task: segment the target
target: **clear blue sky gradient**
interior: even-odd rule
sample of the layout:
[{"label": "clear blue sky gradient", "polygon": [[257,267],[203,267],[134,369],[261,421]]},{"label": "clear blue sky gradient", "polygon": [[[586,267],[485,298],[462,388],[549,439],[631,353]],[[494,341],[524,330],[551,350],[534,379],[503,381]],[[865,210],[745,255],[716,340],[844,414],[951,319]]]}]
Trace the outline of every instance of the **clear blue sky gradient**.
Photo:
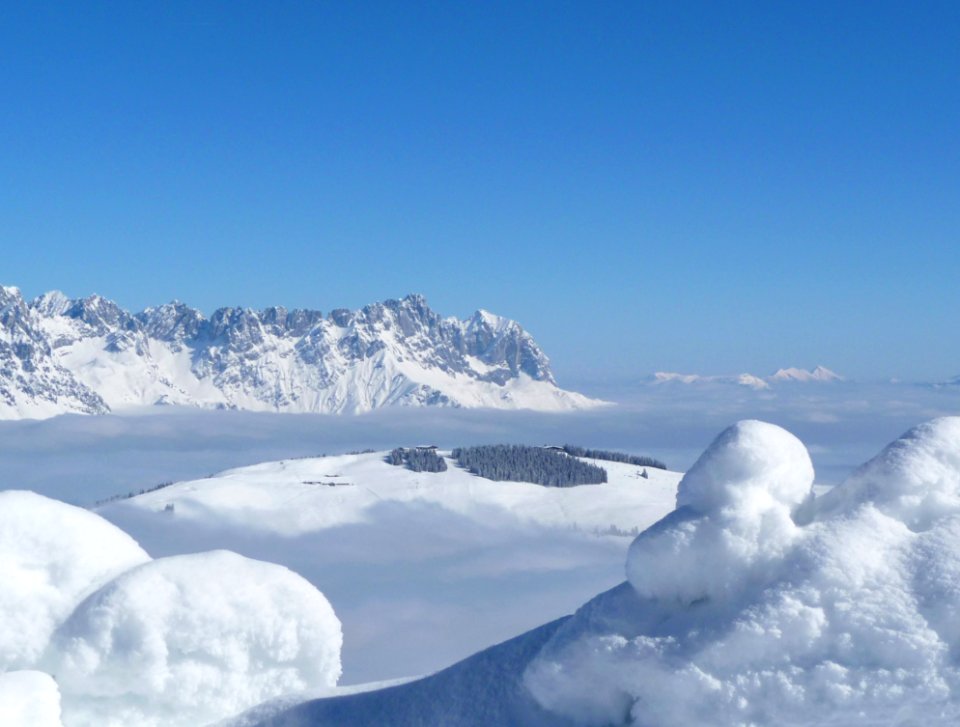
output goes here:
[{"label": "clear blue sky gradient", "polygon": [[781,365],[827,365],[851,376],[940,379],[960,372],[960,2],[632,2],[512,2],[459,3],[181,2],[4,3],[0,8],[0,246],[0,280],[33,295],[55,287],[75,296],[98,292],[133,310],[177,298],[208,311],[221,305],[346,308],[417,291],[443,314],[466,315],[481,306],[518,319],[542,341],[561,379],[639,375],[655,370],[768,373]]}]

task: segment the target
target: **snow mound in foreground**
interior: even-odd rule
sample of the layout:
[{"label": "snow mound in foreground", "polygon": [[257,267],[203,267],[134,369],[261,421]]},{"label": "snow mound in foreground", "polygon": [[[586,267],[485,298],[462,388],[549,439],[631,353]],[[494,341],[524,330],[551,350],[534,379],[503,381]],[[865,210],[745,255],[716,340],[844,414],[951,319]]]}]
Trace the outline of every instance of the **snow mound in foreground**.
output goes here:
[{"label": "snow mound in foreground", "polygon": [[813,466],[805,447],[795,436],[777,426],[757,421],[744,421],[727,428],[704,453],[679,483],[676,511],[640,535],[630,548],[627,564],[627,578],[642,597],[691,603],[707,597],[729,597],[746,582],[767,579],[800,532],[793,516],[812,498]]},{"label": "snow mound in foreground", "polygon": [[228,716],[281,693],[335,685],[340,675],[341,625],[326,598],[303,578],[283,567],[249,559],[227,551],[212,552],[158,559],[123,574],[86,599],[54,636],[47,668],[56,675],[64,696],[64,718],[70,725],[200,725]]},{"label": "snow mound in foreground", "polygon": [[580,725],[630,724],[663,726],[699,724],[857,725],[876,724],[943,725],[960,723],[960,417],[932,421],[910,431],[819,502],[804,503],[812,473],[807,456],[790,435],[772,426],[746,421],[723,433],[686,477],[678,494],[678,510],[639,536],[628,554],[629,583],[597,597],[561,626],[524,672],[524,683],[543,707]]},{"label": "snow mound in foreground", "polygon": [[60,718],[60,695],[55,681],[50,675],[35,671],[14,671],[0,674],[0,725],[7,727],[63,727]]},{"label": "snow mound in foreground", "polygon": [[131,537],[104,519],[88,511],[26,491],[0,491],[0,671],[32,666],[43,652],[53,632],[81,600],[117,574],[149,560],[148,556]]},{"label": "snow mound in foreground", "polygon": [[885,448],[879,455],[856,471],[842,488],[836,488],[822,498],[820,509],[827,511],[851,511],[865,501],[871,502],[883,512],[904,522],[913,530],[925,530],[943,516],[960,513],[960,417],[944,417],[919,425]]}]

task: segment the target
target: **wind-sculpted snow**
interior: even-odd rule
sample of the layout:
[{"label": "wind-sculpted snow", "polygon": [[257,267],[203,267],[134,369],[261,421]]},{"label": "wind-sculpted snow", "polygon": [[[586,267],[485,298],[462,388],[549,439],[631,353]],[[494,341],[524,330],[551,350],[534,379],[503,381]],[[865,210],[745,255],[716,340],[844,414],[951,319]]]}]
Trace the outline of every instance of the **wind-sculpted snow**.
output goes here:
[{"label": "wind-sculpted snow", "polygon": [[4,727],[43,727],[60,724],[61,698],[65,725],[198,725],[230,716],[257,702],[290,691],[334,685],[340,675],[341,626],[326,598],[304,579],[281,566],[251,560],[223,551],[152,560],[130,536],[92,512],[24,491],[0,491],[0,724]]},{"label": "wind-sculpted snow", "polygon": [[742,423],[722,434],[680,485],[677,511],[636,538],[628,560],[629,583],[596,598],[563,626],[526,670],[525,683],[542,705],[583,725],[628,724],[661,726],[699,724],[752,725],[956,724],[960,716],[960,440],[960,418],[931,421],[906,434],[819,503],[804,503],[812,472],[803,451],[789,434],[769,425]]},{"label": "wind-sculpted snow", "polygon": [[664,520],[642,533],[631,546],[627,562],[627,577],[640,596],[689,604],[704,598],[728,598],[747,581],[761,581],[778,569],[780,560],[800,533],[792,515],[811,497],[814,473],[808,453],[798,438],[778,427],[758,421],[743,421],[723,432],[682,479],[677,492],[677,509]]},{"label": "wind-sculpted snow", "polygon": [[64,718],[69,725],[202,725],[236,713],[265,699],[308,688],[334,686],[340,674],[341,627],[327,599],[304,579],[283,567],[244,558],[224,550],[158,559],[119,576],[84,601],[54,637],[45,665],[56,675],[63,694]]},{"label": "wind-sculpted snow", "polygon": [[0,418],[43,418],[66,412],[94,414],[125,408],[160,404],[271,411],[358,413],[386,406],[440,406],[552,410],[587,408],[601,403],[557,387],[547,358],[531,336],[516,322],[482,311],[464,321],[438,316],[418,294],[367,306],[357,311],[335,310],[326,317],[312,310],[221,308],[209,317],[176,301],[132,315],[99,295],[73,301],[54,291],[26,304],[17,288],[0,288]]},{"label": "wind-sculpted snow", "polygon": [[7,727],[63,727],[61,722],[60,695],[55,681],[50,675],[37,671],[14,671],[0,674],[0,725]]},{"label": "wind-sculpted snow", "polygon": [[149,557],[131,537],[104,519],[88,511],[26,491],[0,491],[0,670],[30,667],[39,658],[54,630],[84,597],[123,571],[147,561]]},{"label": "wind-sculpted snow", "polygon": [[843,488],[837,488],[823,498],[819,506],[822,511],[851,511],[867,500],[883,512],[905,523],[913,530],[925,530],[944,516],[960,512],[960,431],[960,417],[949,417],[934,420],[918,426],[890,445],[879,455],[855,472]]}]

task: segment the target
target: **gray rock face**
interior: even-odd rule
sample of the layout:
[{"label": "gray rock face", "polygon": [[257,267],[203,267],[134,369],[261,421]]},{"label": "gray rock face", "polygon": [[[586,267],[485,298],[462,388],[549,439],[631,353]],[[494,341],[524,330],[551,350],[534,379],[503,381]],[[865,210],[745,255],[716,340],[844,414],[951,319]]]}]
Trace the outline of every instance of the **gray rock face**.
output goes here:
[{"label": "gray rock face", "polygon": [[63,412],[102,413],[116,407],[163,404],[306,412],[360,412],[383,406],[486,406],[512,408],[566,409],[590,406],[596,402],[557,388],[546,356],[520,324],[480,310],[467,321],[439,317],[419,294],[373,304],[356,311],[336,309],[327,316],[311,310],[220,308],[209,317],[177,301],[131,314],[100,295],[72,300],[57,292],[47,293],[28,304],[16,288],[0,288],[0,418],[47,416]]},{"label": "gray rock face", "polygon": [[29,415],[48,416],[61,410],[94,414],[107,412],[109,408],[99,395],[80,382],[56,360],[52,347],[40,324],[40,315],[25,303],[18,289],[10,287],[0,287],[0,408],[13,412],[23,411]]}]

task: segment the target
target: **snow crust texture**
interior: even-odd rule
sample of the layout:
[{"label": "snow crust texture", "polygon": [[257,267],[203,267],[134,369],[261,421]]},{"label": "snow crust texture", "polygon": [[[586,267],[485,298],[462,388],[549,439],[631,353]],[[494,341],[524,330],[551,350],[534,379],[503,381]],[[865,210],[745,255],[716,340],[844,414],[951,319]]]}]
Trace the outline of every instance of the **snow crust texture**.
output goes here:
[{"label": "snow crust texture", "polygon": [[42,727],[60,724],[61,702],[65,725],[200,725],[228,717],[258,702],[290,691],[334,686],[340,674],[341,626],[326,598],[310,583],[286,568],[219,551],[152,560],[129,535],[94,513],[28,492],[5,491],[0,494],[0,723],[4,727]]},{"label": "snow crust texture", "polygon": [[722,433],[679,485],[676,511],[636,538],[627,561],[628,583],[593,600],[561,627],[526,669],[524,682],[542,706],[580,725],[699,725],[948,725],[960,721],[960,417],[924,423],[906,434],[819,501],[808,499],[813,471],[802,445],[785,430],[757,422],[742,422]]},{"label": "snow crust texture", "polygon": [[59,690],[55,681],[50,675],[36,671],[13,671],[0,674],[0,724],[9,727],[62,727]]},{"label": "snow crust texture", "polygon": [[759,582],[770,576],[799,533],[792,514],[811,498],[814,473],[809,455],[799,439],[777,426],[757,421],[742,421],[722,433],[681,480],[677,495],[677,509],[665,520],[643,532],[631,546],[627,563],[627,578],[641,596],[689,604],[704,598],[727,598],[749,581]]},{"label": "snow crust texture", "polygon": [[149,557],[131,537],[104,519],[88,511],[26,491],[2,491],[0,495],[0,645],[0,670],[21,669],[34,664],[41,655],[54,631],[70,614],[80,600],[121,572],[147,561]]},{"label": "snow crust texture", "polygon": [[134,569],[112,581],[87,599],[55,635],[51,665],[64,693],[65,717],[70,724],[85,725],[125,724],[200,725],[231,715],[278,694],[335,685],[340,674],[341,625],[328,602],[318,590],[290,570],[223,551],[162,558]]}]

